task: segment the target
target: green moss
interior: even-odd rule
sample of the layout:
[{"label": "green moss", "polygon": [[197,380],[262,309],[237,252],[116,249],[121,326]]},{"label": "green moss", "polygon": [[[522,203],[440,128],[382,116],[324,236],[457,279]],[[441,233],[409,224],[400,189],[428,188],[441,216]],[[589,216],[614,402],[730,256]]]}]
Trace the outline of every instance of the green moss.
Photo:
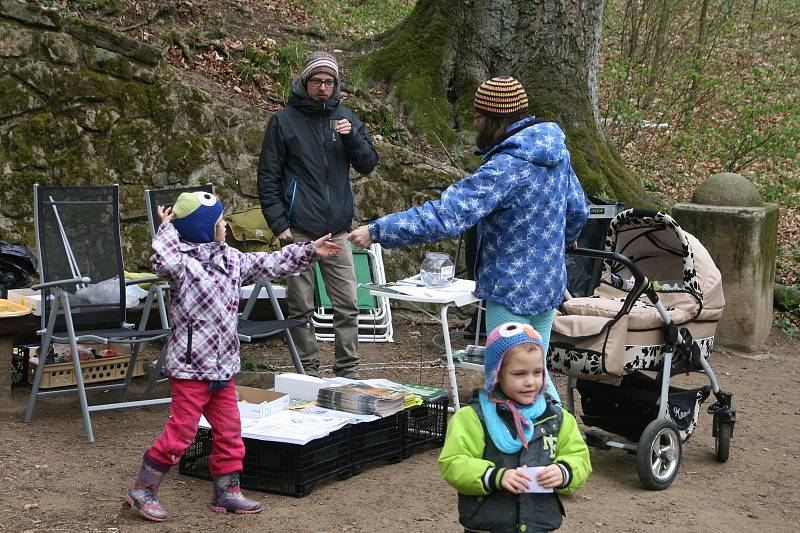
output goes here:
[{"label": "green moss", "polygon": [[107,144],[103,143],[106,150],[108,161],[122,181],[127,182],[134,180],[140,180],[145,166],[145,159],[151,151],[156,151],[159,138],[151,123],[145,120],[138,120],[128,123],[118,123],[111,129]]},{"label": "green moss", "polygon": [[187,100],[181,111],[189,118],[191,128],[197,132],[206,133],[213,129],[213,116],[207,108],[207,104],[201,100],[192,98],[194,99]]},{"label": "green moss", "polygon": [[457,138],[450,128],[451,108],[445,98],[446,92],[445,77],[440,69],[449,46],[448,38],[450,26],[445,16],[434,5],[425,10],[415,10],[392,40],[379,49],[373,52],[365,59],[364,74],[375,80],[389,83],[392,87],[392,93],[401,104],[406,115],[409,128],[422,134],[429,144],[439,146],[439,139],[449,148],[457,145]]},{"label": "green moss", "polygon": [[93,69],[122,79],[129,80],[133,78],[135,73],[134,68],[131,61],[120,55],[100,48],[87,50],[87,61]]},{"label": "green moss", "polygon": [[[43,183],[41,172],[31,170],[14,170],[14,180],[5,180],[5,184],[0,191],[1,202],[4,207],[3,212],[6,212],[6,206],[14,206],[13,213],[15,218],[29,223],[30,227],[24,227],[25,233],[29,232],[33,237],[33,185],[38,182]],[[11,237],[4,235],[3,239],[11,241]]]},{"label": "green moss", "polygon": [[213,147],[218,154],[224,154],[231,157],[237,157],[242,152],[242,148],[234,137],[230,135],[225,135],[220,133],[213,138]]},{"label": "green moss", "polygon": [[190,175],[192,170],[202,161],[209,144],[208,140],[200,134],[194,133],[185,133],[178,137],[167,140],[163,143],[158,164],[158,167],[170,175],[182,178],[186,178]]},{"label": "green moss", "polygon": [[772,286],[775,280],[775,271],[776,253],[778,250],[778,245],[777,241],[779,228],[779,209],[773,205],[766,205],[767,210],[765,214],[765,221],[760,238],[759,249],[762,253],[761,264],[765,265],[762,271],[761,288],[762,294],[769,294],[772,290]]},{"label": "green moss", "polygon": [[240,131],[240,137],[248,153],[256,155],[260,154],[266,123],[262,125],[257,124],[254,120],[244,126]]},{"label": "green moss", "polygon": [[50,60],[57,64],[68,65],[73,65],[77,63],[79,58],[77,48],[73,39],[67,35],[62,33],[53,33],[49,32],[41,34],[40,40],[41,44],[46,50]]},{"label": "green moss", "polygon": [[[126,271],[152,272],[152,266],[149,259],[152,254],[151,239],[148,227],[146,222],[128,222],[121,225],[121,233],[123,245],[123,256],[125,264]],[[130,204],[135,210],[137,199],[131,196]],[[128,202],[127,199],[121,208],[125,213]],[[138,196],[139,205],[143,202],[141,192]]]},{"label": "green moss", "polygon": [[64,26],[66,31],[77,39],[87,44],[100,47],[120,53],[136,61],[150,65],[157,65],[161,59],[161,51],[155,47],[135,41],[111,29],[87,20],[74,17],[65,22]]},{"label": "green moss", "polygon": [[577,127],[566,128],[567,142],[572,158],[573,167],[586,192],[591,195],[599,195],[606,194],[615,199],[623,201],[627,207],[634,207],[653,208],[646,202],[644,188],[639,178],[624,167],[611,151],[606,143],[590,125],[582,125]]},{"label": "green moss", "polygon": [[50,128],[54,123],[54,115],[48,111],[33,116],[27,121],[18,125],[10,130],[8,137],[8,152],[16,167],[23,168],[30,166],[38,168],[46,168],[47,162],[45,148],[41,145],[49,139]]},{"label": "green moss", "polygon": [[10,117],[16,115],[39,108],[43,105],[38,96],[32,93],[23,85],[17,81],[9,77],[2,77],[0,80],[0,92],[3,96],[0,99],[0,118]]}]

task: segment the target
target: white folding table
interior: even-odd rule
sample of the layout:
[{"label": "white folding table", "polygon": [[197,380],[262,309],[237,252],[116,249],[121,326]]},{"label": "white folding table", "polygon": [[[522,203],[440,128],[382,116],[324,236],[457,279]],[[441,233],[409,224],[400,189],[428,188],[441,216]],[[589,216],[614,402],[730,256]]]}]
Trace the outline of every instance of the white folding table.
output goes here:
[{"label": "white folding table", "polygon": [[[435,288],[407,285],[401,282],[379,286],[370,285],[369,290],[372,295],[411,302],[415,304],[431,304],[439,306],[439,322],[441,323],[451,389],[453,410],[458,410],[460,407],[454,361],[449,332],[448,311],[451,306],[460,307],[481,302],[474,294],[475,282],[470,280],[456,279],[449,286],[442,288]],[[460,362],[457,366],[474,370],[483,371],[483,366],[478,364]]]}]

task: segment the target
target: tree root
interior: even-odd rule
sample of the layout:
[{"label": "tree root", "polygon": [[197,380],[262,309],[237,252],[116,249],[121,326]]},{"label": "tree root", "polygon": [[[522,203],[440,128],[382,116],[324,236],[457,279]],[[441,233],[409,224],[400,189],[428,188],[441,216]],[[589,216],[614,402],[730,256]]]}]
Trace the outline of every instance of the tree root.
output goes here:
[{"label": "tree root", "polygon": [[306,35],[317,38],[323,41],[327,39],[327,34],[322,30],[317,28],[309,27],[302,27],[287,25],[281,25],[280,30],[291,33],[303,35]]},{"label": "tree root", "polygon": [[124,33],[143,26],[148,26],[158,19],[163,18],[173,13],[174,9],[174,6],[161,6],[150,16],[143,21],[121,29],[120,31]]}]

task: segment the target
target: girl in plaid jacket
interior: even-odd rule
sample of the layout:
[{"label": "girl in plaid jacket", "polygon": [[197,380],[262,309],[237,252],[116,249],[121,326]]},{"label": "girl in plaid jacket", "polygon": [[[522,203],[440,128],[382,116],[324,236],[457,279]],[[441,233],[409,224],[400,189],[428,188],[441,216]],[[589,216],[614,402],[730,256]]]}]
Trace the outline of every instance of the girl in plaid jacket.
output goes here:
[{"label": "girl in plaid jacket", "polygon": [[170,283],[170,312],[172,320],[165,370],[172,388],[171,411],[163,432],[145,454],[139,475],[126,495],[126,503],[148,520],[161,521],[168,519],[168,513],[157,498],[162,479],[171,466],[176,465],[196,434],[201,414],[212,425],[213,447],[209,462],[214,484],[212,510],[216,512],[257,513],[261,511],[261,502],[244,498],[238,486],[245,451],[233,378],[240,369],[239,346],[237,328],[240,287],[259,280],[283,277],[307,269],[316,259],[339,254],[341,247],[328,241],[330,234],[315,241],[288,245],[276,253],[242,253],[225,245],[226,223],[222,217],[223,207],[217,196],[204,192],[182,193],[172,208],[159,206],[160,227],[152,243],[154,251],[151,261],[155,272]]}]

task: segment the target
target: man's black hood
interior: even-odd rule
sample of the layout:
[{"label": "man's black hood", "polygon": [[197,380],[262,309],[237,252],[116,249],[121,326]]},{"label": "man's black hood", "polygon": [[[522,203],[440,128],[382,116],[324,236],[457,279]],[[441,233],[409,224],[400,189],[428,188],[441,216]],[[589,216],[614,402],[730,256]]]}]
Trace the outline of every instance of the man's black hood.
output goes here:
[{"label": "man's black hood", "polygon": [[300,77],[296,77],[292,82],[291,91],[288,104],[307,114],[327,114],[337,108],[340,102],[341,96],[339,82],[335,84],[331,97],[329,99],[322,101],[313,100],[309,95],[305,86],[301,81]]}]

